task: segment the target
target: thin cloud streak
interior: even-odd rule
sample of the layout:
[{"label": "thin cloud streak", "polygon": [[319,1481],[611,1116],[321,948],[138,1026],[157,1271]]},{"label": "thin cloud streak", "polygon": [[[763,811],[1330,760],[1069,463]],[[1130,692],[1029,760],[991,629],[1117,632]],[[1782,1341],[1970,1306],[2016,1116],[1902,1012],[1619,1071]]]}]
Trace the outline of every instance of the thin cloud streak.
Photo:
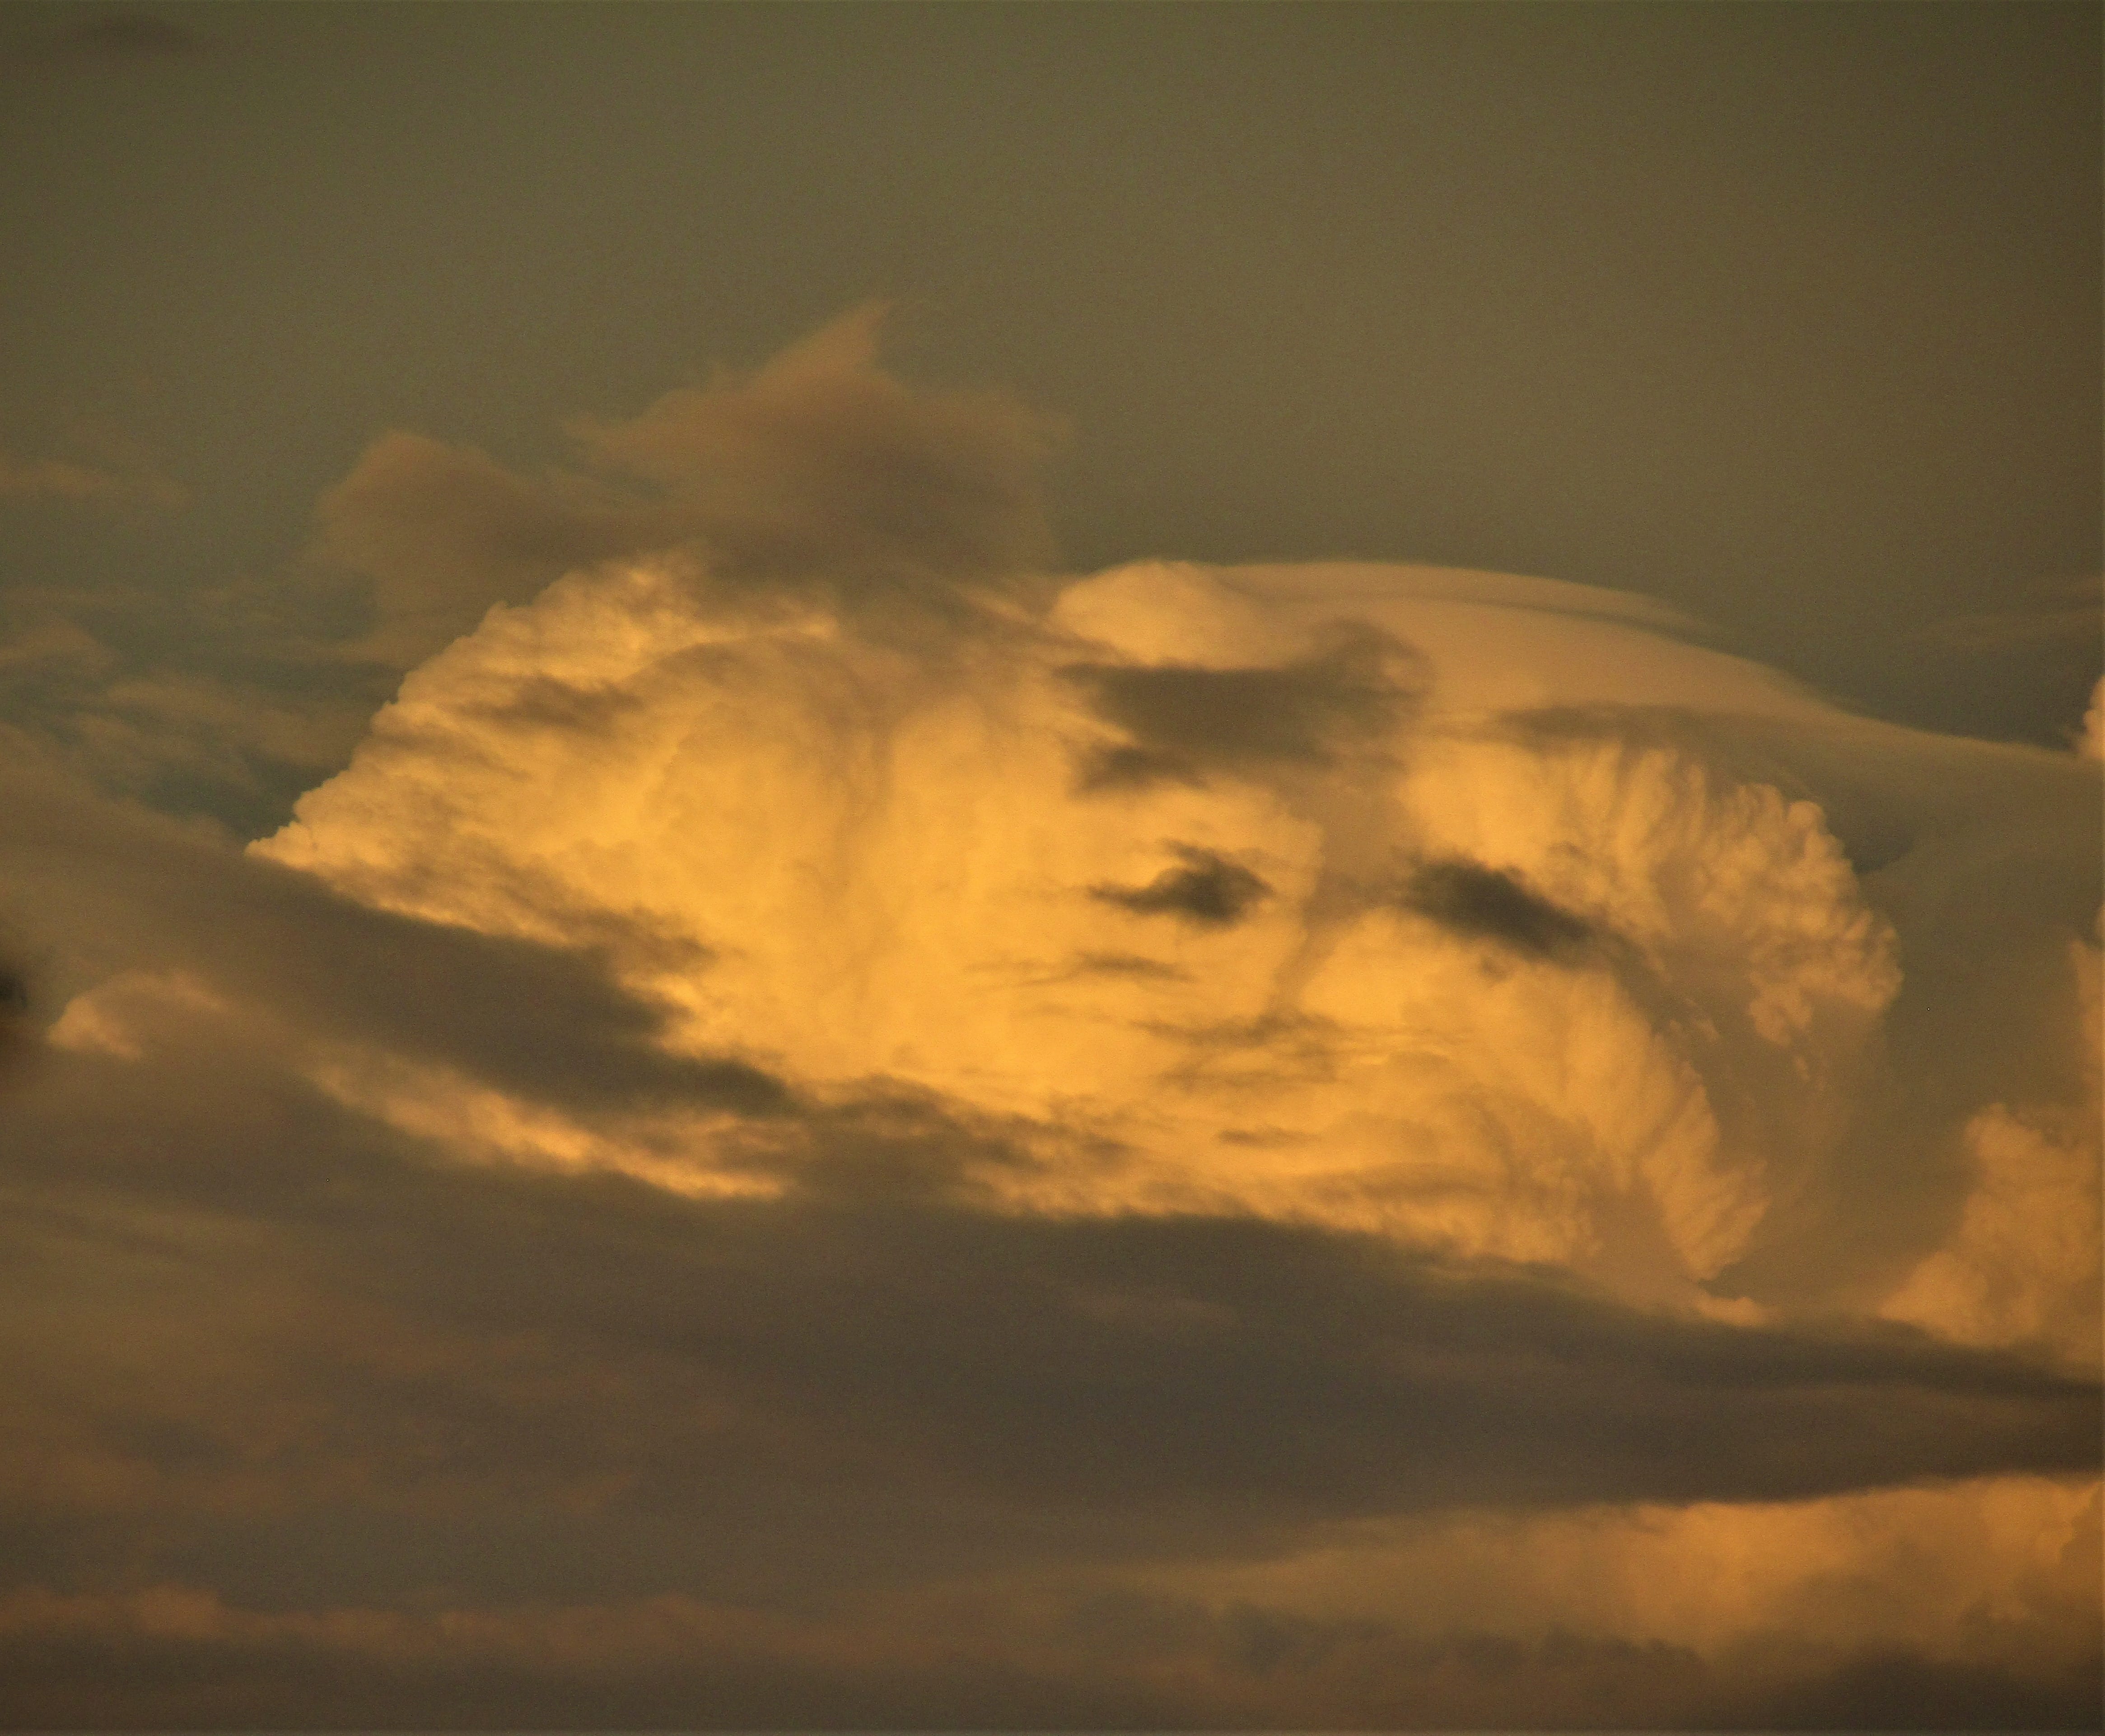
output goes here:
[{"label": "thin cloud streak", "polygon": [[151,468],[127,474],[74,461],[50,457],[23,460],[0,451],[0,501],[15,502],[51,502],[73,505],[122,506],[142,504],[171,511],[188,504],[188,491]]}]

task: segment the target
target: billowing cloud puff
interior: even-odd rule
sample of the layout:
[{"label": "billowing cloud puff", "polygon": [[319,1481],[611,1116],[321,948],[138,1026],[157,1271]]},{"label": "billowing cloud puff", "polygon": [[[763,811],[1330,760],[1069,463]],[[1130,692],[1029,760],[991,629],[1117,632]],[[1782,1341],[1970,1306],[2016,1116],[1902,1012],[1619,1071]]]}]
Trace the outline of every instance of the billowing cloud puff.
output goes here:
[{"label": "billowing cloud puff", "polygon": [[325,546],[379,587],[378,654],[416,663],[346,764],[253,845],[96,793],[55,752],[0,763],[0,875],[38,1006],[0,978],[0,1015],[23,1051],[0,1123],[4,1365],[30,1402],[0,1438],[0,1522],[18,1564],[0,1589],[0,1709],[25,1724],[365,1722],[1156,1725],[2067,1724],[2097,1701],[2099,784],[2077,756],[1931,736],[1844,714],[1644,600],[1539,579],[1375,563],[1053,571],[1032,474],[1044,426],[998,399],[914,393],[878,369],[863,315],[770,364],[579,433],[577,469],[534,478],[408,434],[382,440],[323,506]]},{"label": "billowing cloud puff", "polygon": [[994,394],[915,394],[874,365],[881,306],[846,315],[747,377],[721,373],[709,385],[675,390],[628,422],[582,421],[571,429],[579,467],[521,477],[481,453],[397,431],[378,440],[320,503],[318,554],[373,578],[380,620],[366,651],[413,663],[471,626],[493,601],[526,600],[558,575],[588,561],[677,548],[699,549],[721,584],[801,591],[865,618],[871,609],[946,609],[961,586],[1012,580],[1051,555],[1035,472],[1054,432],[1050,423]]}]

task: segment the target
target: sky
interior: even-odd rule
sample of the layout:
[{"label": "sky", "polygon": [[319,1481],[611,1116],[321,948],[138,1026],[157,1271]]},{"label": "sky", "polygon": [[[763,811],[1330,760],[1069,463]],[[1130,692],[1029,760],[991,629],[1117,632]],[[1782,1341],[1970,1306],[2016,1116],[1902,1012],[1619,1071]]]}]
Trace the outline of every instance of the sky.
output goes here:
[{"label": "sky", "polygon": [[11,7],[0,26],[0,1725],[14,1728],[2095,1729],[2101,1663],[2101,683],[2100,14],[2095,6]]}]

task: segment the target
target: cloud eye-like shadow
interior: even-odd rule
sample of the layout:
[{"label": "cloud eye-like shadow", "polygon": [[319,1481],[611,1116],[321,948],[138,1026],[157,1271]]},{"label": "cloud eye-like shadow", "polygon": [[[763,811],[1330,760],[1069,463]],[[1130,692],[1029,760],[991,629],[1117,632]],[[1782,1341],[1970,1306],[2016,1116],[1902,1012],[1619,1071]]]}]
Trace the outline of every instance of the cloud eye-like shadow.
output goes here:
[{"label": "cloud eye-like shadow", "polygon": [[1412,872],[1401,892],[1401,904],[1464,939],[1489,940],[1535,958],[1569,963],[1595,948],[1602,937],[1593,924],[1535,893],[1515,875],[1461,857],[1423,862]]},{"label": "cloud eye-like shadow", "polygon": [[1181,845],[1174,847],[1183,865],[1164,871],[1142,887],[1098,885],[1090,889],[1090,897],[1142,915],[1164,914],[1207,927],[1231,926],[1271,890],[1267,883],[1249,868],[1216,853]]}]

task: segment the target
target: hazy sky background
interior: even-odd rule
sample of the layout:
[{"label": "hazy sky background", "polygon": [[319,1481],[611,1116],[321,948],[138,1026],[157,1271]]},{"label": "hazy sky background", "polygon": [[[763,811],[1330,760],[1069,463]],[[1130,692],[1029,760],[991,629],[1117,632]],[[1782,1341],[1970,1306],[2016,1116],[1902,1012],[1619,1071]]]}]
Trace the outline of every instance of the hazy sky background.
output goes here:
[{"label": "hazy sky background", "polygon": [[[203,5],[155,11],[11,7],[1,39],[0,447],[16,461],[126,459],[182,491],[181,509],[87,513],[56,498],[0,526],[6,582],[141,591],[108,636],[141,663],[224,660],[224,632],[198,627],[196,591],[282,576],[309,539],[315,500],[383,430],[404,427],[530,465],[558,455],[570,418],[620,417],[715,364],[748,365],[866,298],[897,302],[891,352],[910,376],[1003,387],[1068,425],[1049,490],[1062,553],[1078,569],[1150,553],[1222,560],[1352,555],[1535,573],[1649,593],[1713,623],[1726,642],[1879,714],[1962,732],[2063,744],[2099,666],[2100,16],[2094,6],[364,7]],[[239,817],[261,830],[295,791],[283,788]],[[302,591],[318,631],[346,607]]]},{"label": "hazy sky background", "polygon": [[2071,1728],[2100,1704],[2101,1322],[2100,27],[2097,7],[11,7],[0,23],[0,1724],[16,1728]]}]

